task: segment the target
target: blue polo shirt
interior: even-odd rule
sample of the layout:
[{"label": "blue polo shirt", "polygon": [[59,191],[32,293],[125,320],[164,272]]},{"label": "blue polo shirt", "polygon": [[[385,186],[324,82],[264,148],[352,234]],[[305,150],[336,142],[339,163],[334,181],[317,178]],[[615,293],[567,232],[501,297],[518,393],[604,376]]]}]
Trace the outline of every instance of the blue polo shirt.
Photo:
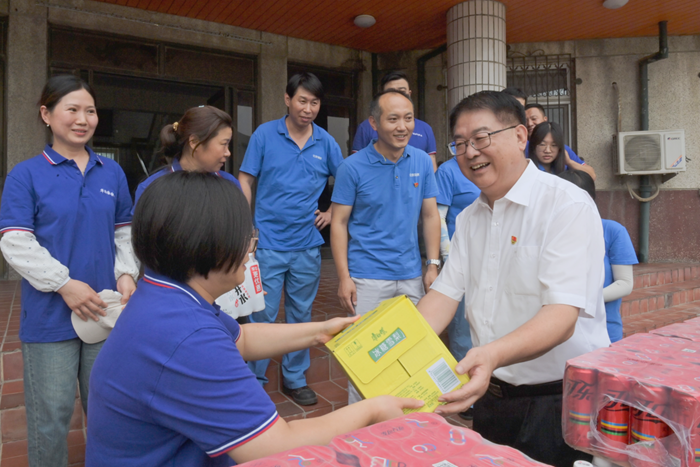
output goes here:
[{"label": "blue polo shirt", "polygon": [[446,223],[448,230],[450,240],[455,232],[455,220],[457,216],[463,209],[472,204],[475,199],[480,195],[480,190],[470,181],[466,177],[462,172],[457,162],[455,157],[441,164],[435,175],[439,189],[439,193],[437,197],[437,203],[449,207],[446,217]]},{"label": "blue polo shirt", "polygon": [[[42,154],[18,164],[6,177],[0,211],[0,233],[16,230],[32,232],[41,246],[47,249],[51,256],[69,269],[70,277],[84,282],[97,292],[106,289],[116,290],[114,271],[115,252],[114,233],[116,228],[130,224],[132,204],[125,175],[120,166],[112,160],[100,157],[86,146],[90,158],[83,175],[73,160],[66,159],[47,145]],[[19,338],[24,342],[55,342],[77,338],[71,322],[71,311],[57,292],[39,292],[23,279]]]},{"label": "blue polo shirt", "polygon": [[[631,265],[638,264],[637,257],[629,235],[625,227],[618,223],[612,220],[602,219],[605,242],[605,255],[604,262],[605,272],[604,287],[606,287],[614,282],[611,265]],[[615,342],[623,339],[623,327],[620,312],[621,298],[613,301],[605,303],[607,324],[608,331],[611,342]]]},{"label": "blue polo shirt", "polygon": [[235,343],[240,335],[240,328],[234,320],[206,301],[190,287],[147,270],[96,359],[90,378],[89,414],[85,465],[105,467],[210,466],[227,466],[233,462],[225,453],[250,441],[270,428],[279,418],[274,405],[240,355]]},{"label": "blue polo shirt", "polygon": [[260,125],[252,135],[240,170],[258,178],[255,205],[255,224],[259,231],[259,247],[280,251],[299,251],[322,245],[324,241],[314,223],[316,217],[314,213],[318,208],[318,200],[330,176],[335,176],[339,165],[343,162],[341,150],[334,138],[313,122],[313,133],[301,150],[290,137],[285,121],[286,117]]},{"label": "blue polo shirt", "polygon": [[[436,154],[436,140],[432,129],[428,123],[418,119],[414,119],[415,123],[415,127],[412,135],[408,144],[429,154]],[[378,137],[377,133],[371,126],[368,119],[359,124],[352,146],[352,151],[355,152],[365,148],[370,142]]]},{"label": "blue polo shirt", "polygon": [[332,202],[353,207],[348,223],[349,238],[348,249],[348,261],[350,276],[357,278],[388,280],[402,280],[421,277],[422,268],[418,242],[417,226],[423,200],[436,197],[438,192],[431,159],[426,153],[409,145],[405,148],[403,156],[395,163],[386,159],[375,149],[373,144],[348,157],[337,173]]},{"label": "blue polo shirt", "polygon": [[[173,172],[183,170],[178,159],[174,159],[170,166],[163,167],[138,185],[135,195],[134,205],[131,212],[132,217],[137,203],[146,188],[156,179]],[[240,183],[234,176],[227,172],[221,170],[213,173],[216,175],[232,182],[240,189],[242,189]]]}]

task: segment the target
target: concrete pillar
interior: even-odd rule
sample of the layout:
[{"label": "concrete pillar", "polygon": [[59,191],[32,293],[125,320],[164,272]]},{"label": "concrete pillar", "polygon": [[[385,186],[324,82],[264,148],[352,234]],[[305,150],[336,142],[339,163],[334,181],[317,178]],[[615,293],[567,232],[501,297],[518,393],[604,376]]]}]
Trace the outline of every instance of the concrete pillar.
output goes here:
[{"label": "concrete pillar", "polygon": [[258,107],[258,124],[281,118],[288,111],[284,101],[284,95],[288,79],[287,74],[287,37],[263,32],[261,39],[273,43],[269,45],[263,45],[259,56],[258,93],[260,100]]},{"label": "concrete pillar", "polygon": [[493,0],[470,0],[456,5],[448,10],[447,17],[448,95],[448,102],[450,109],[464,98],[476,92],[484,90],[502,90],[506,85],[506,37],[505,20],[506,8],[504,4]]},{"label": "concrete pillar", "polygon": [[7,173],[18,163],[40,153],[46,141],[47,132],[39,120],[37,103],[47,77],[48,33],[47,8],[25,0],[10,0],[7,48],[7,79],[6,106],[8,118],[7,123]]}]

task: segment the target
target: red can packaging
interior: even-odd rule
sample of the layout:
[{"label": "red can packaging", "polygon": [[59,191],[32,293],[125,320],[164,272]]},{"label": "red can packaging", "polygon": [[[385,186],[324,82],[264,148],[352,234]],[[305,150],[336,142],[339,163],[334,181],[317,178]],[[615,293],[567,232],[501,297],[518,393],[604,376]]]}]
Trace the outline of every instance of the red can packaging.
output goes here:
[{"label": "red can packaging", "polygon": [[636,406],[646,407],[644,411],[633,406],[631,416],[630,444],[644,441],[649,442],[669,436],[672,432],[668,425],[656,416],[659,415],[666,416],[668,411],[669,399],[669,387],[645,383],[637,381],[633,385],[633,400]]},{"label": "red can packaging", "polygon": [[676,432],[677,436],[673,439],[669,449],[671,456],[680,460],[681,467],[700,467],[700,393],[693,387],[685,387],[681,386],[671,391],[671,403],[672,411],[671,416],[672,420],[682,427],[688,435],[682,443],[678,436],[679,435],[683,436],[683,433]]},{"label": "red can packaging", "polygon": [[629,401],[631,385],[626,376],[610,373],[599,372],[598,377],[597,389],[599,401],[606,404],[599,412],[597,422],[597,431],[606,439],[606,443],[596,448],[606,457],[614,461],[626,462],[628,457],[626,452],[619,452],[624,450],[629,441],[630,413],[630,406],[620,401]]},{"label": "red can packaging", "polygon": [[597,370],[580,368],[569,365],[566,369],[564,394],[566,414],[564,436],[566,442],[572,447],[591,448],[591,442],[589,435],[591,427],[591,416],[594,410],[594,406],[597,376]]}]

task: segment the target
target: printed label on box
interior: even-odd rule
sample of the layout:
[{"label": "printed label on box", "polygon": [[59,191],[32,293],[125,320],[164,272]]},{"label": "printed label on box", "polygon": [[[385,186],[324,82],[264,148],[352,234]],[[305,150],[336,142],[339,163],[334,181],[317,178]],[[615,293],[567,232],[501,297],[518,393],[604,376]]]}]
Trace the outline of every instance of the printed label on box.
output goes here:
[{"label": "printed label on box", "polygon": [[460,381],[444,359],[442,358],[426,370],[433,381],[443,394],[451,391],[461,384]]},{"label": "printed label on box", "polygon": [[[376,362],[386,354],[390,350],[407,337],[399,327],[394,332],[377,346],[371,350],[370,350],[369,354],[373,361]],[[376,340],[374,333],[372,336],[373,340]]]}]

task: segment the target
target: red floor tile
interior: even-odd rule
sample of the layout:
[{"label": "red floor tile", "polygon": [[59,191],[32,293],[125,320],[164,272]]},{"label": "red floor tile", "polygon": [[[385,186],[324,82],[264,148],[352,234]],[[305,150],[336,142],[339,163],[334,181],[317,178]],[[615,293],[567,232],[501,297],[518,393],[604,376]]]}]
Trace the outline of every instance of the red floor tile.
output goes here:
[{"label": "red floor tile", "polygon": [[5,461],[5,460],[14,457],[23,456],[27,455],[27,440],[22,440],[20,441],[13,441],[7,442],[2,444],[2,454],[3,466]]},{"label": "red floor tile", "polygon": [[23,367],[22,354],[19,350],[15,352],[7,353],[2,354],[3,376],[3,381],[7,381],[23,379]]},{"label": "red floor tile", "polygon": [[28,458],[25,454],[24,456],[20,456],[7,459],[2,461],[2,467],[29,467]]},{"label": "red floor tile", "polygon": [[12,441],[19,441],[27,439],[27,430],[25,410],[24,407],[7,409],[0,411],[0,422],[3,442]]}]

